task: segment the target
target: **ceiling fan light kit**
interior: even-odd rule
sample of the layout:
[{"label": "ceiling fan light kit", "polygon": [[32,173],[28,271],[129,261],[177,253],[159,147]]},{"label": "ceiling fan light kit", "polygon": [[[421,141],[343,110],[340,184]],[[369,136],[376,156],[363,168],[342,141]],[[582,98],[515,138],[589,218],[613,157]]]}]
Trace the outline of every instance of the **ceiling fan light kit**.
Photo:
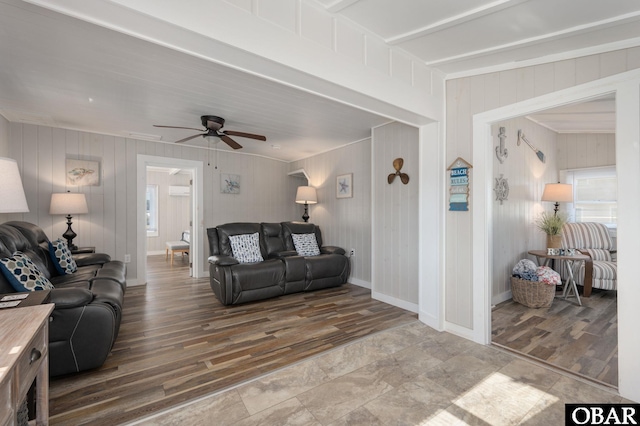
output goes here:
[{"label": "ceiling fan light kit", "polygon": [[200,136],[205,138],[210,137],[215,137],[220,139],[232,148],[240,149],[243,147],[229,136],[235,136],[264,141],[266,141],[266,136],[249,133],[227,130],[220,130],[224,127],[225,119],[214,115],[203,115],[201,118],[201,122],[205,129],[199,129],[187,127],[159,125],[154,125],[154,127],[167,128],[183,129],[199,131],[205,133],[200,133],[182,139],[175,142],[176,143],[182,143]]}]

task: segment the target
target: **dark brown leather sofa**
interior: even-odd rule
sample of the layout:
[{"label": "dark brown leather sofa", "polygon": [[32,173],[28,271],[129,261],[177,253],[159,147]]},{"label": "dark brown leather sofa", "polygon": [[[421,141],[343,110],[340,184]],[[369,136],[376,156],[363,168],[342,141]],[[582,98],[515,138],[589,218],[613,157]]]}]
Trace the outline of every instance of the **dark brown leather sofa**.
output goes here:
[{"label": "dark brown leather sofa", "polygon": [[[41,228],[28,222],[13,221],[0,224],[0,258],[7,258],[17,251],[25,253],[42,273],[51,281],[55,288],[51,290],[49,303],[55,304],[49,323],[49,367],[50,377],[96,368],[104,363],[116,339],[121,321],[123,300],[126,287],[126,266],[123,262],[111,260],[107,254],[95,253],[72,255],[78,266],[77,271],[71,274],[59,274],[49,253],[49,240]],[[0,276],[0,293],[11,293],[16,291],[1,273]]]},{"label": "dark brown leather sofa", "polygon": [[[210,252],[209,262],[210,270],[210,285],[217,298],[225,305],[244,303],[293,293],[339,286],[347,282],[350,271],[350,263],[343,248],[331,246],[323,246],[320,228],[311,223],[284,222],[280,223],[230,223],[207,229]],[[229,236],[259,233],[260,252],[264,260],[256,263],[240,263],[233,256]],[[292,234],[311,234],[315,234],[320,253],[316,256],[299,256],[293,243]]]}]

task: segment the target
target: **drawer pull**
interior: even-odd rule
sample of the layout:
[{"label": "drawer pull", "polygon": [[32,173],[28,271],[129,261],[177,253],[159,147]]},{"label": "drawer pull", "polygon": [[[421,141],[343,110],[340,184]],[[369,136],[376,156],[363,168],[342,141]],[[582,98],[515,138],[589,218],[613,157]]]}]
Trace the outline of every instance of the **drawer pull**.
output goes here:
[{"label": "drawer pull", "polygon": [[30,355],[30,364],[31,364],[41,358],[42,354],[38,349],[34,348],[33,348]]}]

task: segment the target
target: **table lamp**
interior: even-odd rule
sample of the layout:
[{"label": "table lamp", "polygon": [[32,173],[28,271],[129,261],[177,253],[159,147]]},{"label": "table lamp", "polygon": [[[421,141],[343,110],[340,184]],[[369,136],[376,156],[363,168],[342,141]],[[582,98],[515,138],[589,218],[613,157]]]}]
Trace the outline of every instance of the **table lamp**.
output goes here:
[{"label": "table lamp", "polygon": [[296,199],[295,202],[299,204],[304,204],[304,213],[302,217],[303,221],[307,223],[309,218],[308,211],[308,204],[317,204],[317,196],[316,189],[310,186],[299,186],[297,189]]},{"label": "table lamp", "polygon": [[54,193],[51,198],[50,213],[53,215],[66,214],[68,228],[62,236],[66,239],[70,250],[76,250],[77,246],[73,245],[73,239],[78,235],[71,229],[72,221],[71,223],[72,214],[84,214],[88,213],[88,209],[86,201],[85,194],[81,193],[75,193],[68,192],[64,193]]},{"label": "table lamp", "polygon": [[3,200],[0,204],[0,213],[16,213],[29,212],[29,210],[18,167],[16,160],[13,159],[0,157],[0,200]]},{"label": "table lamp", "polygon": [[571,184],[550,183],[545,185],[541,201],[549,201],[554,202],[554,215],[557,215],[558,210],[560,202],[573,202],[573,190]]}]

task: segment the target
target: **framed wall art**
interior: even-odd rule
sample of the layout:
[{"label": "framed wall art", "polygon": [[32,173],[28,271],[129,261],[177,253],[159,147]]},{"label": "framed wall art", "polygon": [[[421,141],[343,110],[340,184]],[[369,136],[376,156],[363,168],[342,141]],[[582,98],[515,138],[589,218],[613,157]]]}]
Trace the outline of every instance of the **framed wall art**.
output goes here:
[{"label": "framed wall art", "polygon": [[235,174],[231,174],[221,173],[220,178],[220,187],[221,193],[228,194],[239,194],[241,188],[240,179],[240,175]]},{"label": "framed wall art", "polygon": [[66,164],[65,168],[66,176],[66,184],[74,186],[100,186],[100,162],[98,161],[81,160],[71,159],[66,159]]},{"label": "framed wall art", "polygon": [[336,198],[353,198],[353,173],[346,174],[338,175],[336,179]]}]

